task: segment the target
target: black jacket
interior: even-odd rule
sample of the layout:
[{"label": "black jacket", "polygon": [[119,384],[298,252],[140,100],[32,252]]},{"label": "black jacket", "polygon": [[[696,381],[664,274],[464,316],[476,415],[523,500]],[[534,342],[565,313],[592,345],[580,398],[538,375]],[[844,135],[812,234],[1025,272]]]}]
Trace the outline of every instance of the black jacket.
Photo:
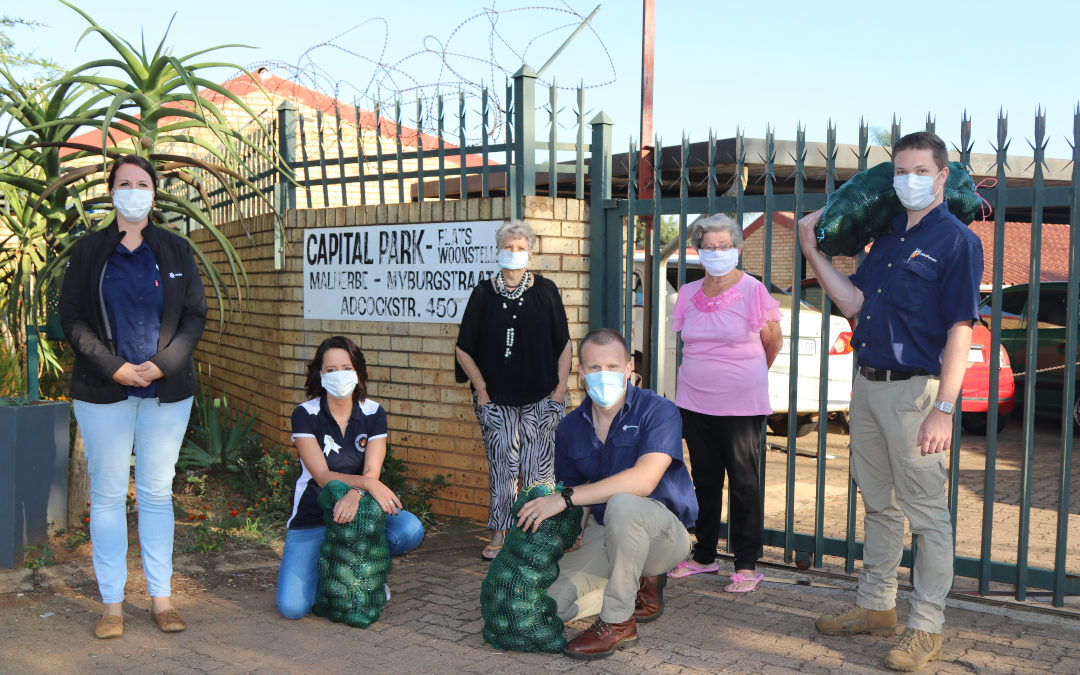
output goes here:
[{"label": "black jacket", "polygon": [[[107,227],[84,236],[73,247],[63,283],[59,305],[61,322],[65,336],[76,352],[69,394],[74,399],[94,403],[113,403],[127,399],[126,387],[112,380],[112,376],[126,361],[117,355],[101,292],[102,278],[106,263],[122,237],[115,221]],[[193,395],[197,387],[192,354],[204,330],[207,309],[203,284],[190,245],[182,238],[157,226],[147,225],[142,233],[157,262],[162,280],[163,310],[157,353],[150,359],[165,375],[157,384],[158,399],[163,403],[179,401]]]}]

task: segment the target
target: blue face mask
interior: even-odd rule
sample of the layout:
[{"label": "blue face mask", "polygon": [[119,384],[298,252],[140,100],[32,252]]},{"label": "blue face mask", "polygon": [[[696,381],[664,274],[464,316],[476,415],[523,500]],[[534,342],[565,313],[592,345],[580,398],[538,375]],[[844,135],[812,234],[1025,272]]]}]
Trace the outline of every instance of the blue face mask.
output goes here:
[{"label": "blue face mask", "polygon": [[602,408],[608,408],[616,403],[625,390],[626,376],[624,372],[618,371],[599,371],[585,375],[588,394],[595,403]]}]

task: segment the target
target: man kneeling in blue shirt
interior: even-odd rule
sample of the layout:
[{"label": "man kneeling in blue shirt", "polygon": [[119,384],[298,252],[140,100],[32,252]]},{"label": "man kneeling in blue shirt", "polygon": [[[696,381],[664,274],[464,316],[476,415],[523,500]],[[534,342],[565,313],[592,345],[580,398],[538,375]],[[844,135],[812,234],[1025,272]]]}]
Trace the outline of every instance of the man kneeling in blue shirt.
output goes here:
[{"label": "man kneeling in blue shirt", "polygon": [[520,509],[518,524],[525,531],[535,530],[543,520],[577,504],[584,507],[583,530],[578,545],[561,560],[559,577],[549,590],[564,621],[599,614],[592,626],[565,646],[565,653],[573,658],[602,659],[621,647],[637,641],[636,623],[655,620],[662,614],[665,573],[687,558],[692,544],[685,525],[696,522],[697,505],[690,476],[683,462],[681,420],[677,407],[667,399],[628,384],[633,365],[626,343],[619,333],[609,328],[589,332],[579,344],[579,373],[587,384],[589,398],[561,422],[555,438],[555,477],[565,485],[562,493],[533,500]]}]

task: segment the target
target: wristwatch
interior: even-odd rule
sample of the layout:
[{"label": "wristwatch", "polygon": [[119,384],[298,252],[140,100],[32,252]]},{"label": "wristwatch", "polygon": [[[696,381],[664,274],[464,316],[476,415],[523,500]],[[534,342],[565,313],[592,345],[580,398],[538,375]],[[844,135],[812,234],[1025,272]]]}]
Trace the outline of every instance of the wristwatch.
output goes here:
[{"label": "wristwatch", "polygon": [[955,408],[954,404],[944,401],[936,401],[933,405],[934,408],[944,413],[949,415],[953,414]]},{"label": "wristwatch", "polygon": [[572,501],[572,496],[574,491],[572,487],[567,487],[562,489],[561,494],[568,508],[572,508],[575,506]]}]

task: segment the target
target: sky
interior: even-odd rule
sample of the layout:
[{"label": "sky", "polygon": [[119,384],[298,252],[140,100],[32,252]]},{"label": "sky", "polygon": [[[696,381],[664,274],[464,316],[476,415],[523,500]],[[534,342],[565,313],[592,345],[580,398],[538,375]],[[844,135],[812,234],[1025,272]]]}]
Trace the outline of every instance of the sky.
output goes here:
[{"label": "sky", "polygon": [[[781,139],[794,139],[799,123],[805,126],[808,141],[825,141],[827,122],[835,122],[839,141],[855,143],[860,119],[887,130],[895,113],[905,132],[922,129],[928,112],[936,118],[938,132],[951,146],[958,144],[961,115],[965,109],[972,118],[976,152],[991,152],[999,110],[1008,114],[1012,153],[1030,156],[1036,108],[1046,112],[1050,157],[1069,158],[1074,115],[1080,96],[1080,43],[1075,34],[1080,22],[1080,2],[1072,0],[894,2],[781,0],[760,2],[658,0],[656,10],[654,124],[665,145],[678,143],[685,132],[693,142],[707,139],[710,128],[722,139],[742,128],[748,137],[763,137],[769,125]],[[521,4],[500,0],[397,0],[391,3],[338,0],[235,2],[215,0],[138,4],[84,0],[79,6],[105,27],[137,44],[143,31],[148,44],[156,45],[172,17],[167,43],[176,55],[226,43],[250,44],[251,49],[228,48],[212,58],[248,66],[270,63],[276,74],[301,78],[348,101],[402,92],[408,111],[416,97],[414,83],[440,85],[447,95],[485,82],[502,91],[506,75],[525,62],[536,71],[596,5],[598,0],[532,0]],[[639,135],[642,1],[604,0],[591,23],[542,75],[562,86],[585,83],[587,120],[603,109],[613,120],[616,152]],[[86,20],[56,0],[43,0],[0,11],[47,24],[46,28],[10,30],[19,47],[68,67],[110,55],[110,47],[97,35],[89,35],[76,47]],[[561,91],[559,106],[572,106],[572,91]],[[220,70],[217,79],[226,79],[233,71]]]}]

